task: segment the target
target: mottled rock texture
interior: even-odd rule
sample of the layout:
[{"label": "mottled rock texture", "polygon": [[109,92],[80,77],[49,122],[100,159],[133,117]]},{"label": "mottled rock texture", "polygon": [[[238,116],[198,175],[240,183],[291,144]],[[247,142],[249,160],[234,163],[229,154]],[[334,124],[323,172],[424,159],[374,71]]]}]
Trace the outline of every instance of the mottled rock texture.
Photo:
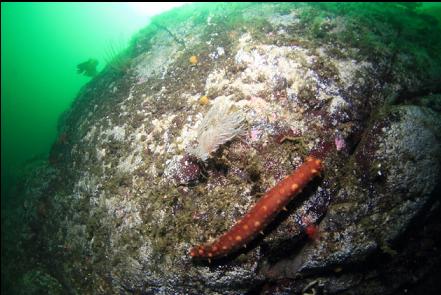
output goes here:
[{"label": "mottled rock texture", "polygon": [[[54,144],[46,173],[36,173],[27,189],[27,200],[15,254],[27,258],[12,269],[20,289],[33,283],[44,290],[46,280],[52,293],[97,294],[396,294],[402,292],[435,294],[440,263],[440,226],[439,180],[441,176],[440,55],[440,30],[435,20],[403,4],[266,4],[191,5],[155,18],[152,23],[138,34],[123,59],[118,59],[84,87],[73,105],[60,122],[60,131],[67,139]],[[193,245],[203,243],[225,232],[251,207],[262,194],[295,169],[309,153],[324,160],[324,174],[312,182],[264,232],[245,249],[209,264],[190,260],[188,249]],[[233,110],[243,116],[243,132],[216,148],[206,160],[188,154],[188,147],[194,145],[200,124],[215,100],[225,96],[230,98]],[[311,226],[317,226],[317,233],[312,236],[304,232]],[[208,96],[209,103],[200,103],[201,96]]]}]

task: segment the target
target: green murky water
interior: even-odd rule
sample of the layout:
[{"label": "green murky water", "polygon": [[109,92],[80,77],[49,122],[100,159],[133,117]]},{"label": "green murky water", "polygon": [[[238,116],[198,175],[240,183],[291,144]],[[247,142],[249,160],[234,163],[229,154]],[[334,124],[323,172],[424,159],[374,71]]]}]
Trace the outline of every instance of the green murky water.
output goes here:
[{"label": "green murky water", "polygon": [[158,7],[158,3],[149,7],[131,6],[126,4],[54,3],[32,3],[28,4],[16,3],[2,3],[1,10],[1,134],[1,156],[2,206],[15,202],[11,188],[18,177],[28,165],[35,161],[47,159],[52,143],[57,140],[57,121],[60,116],[71,104],[82,85],[88,82],[91,78],[77,73],[76,65],[91,58],[98,59],[97,71],[101,70],[111,55],[125,47],[132,35],[149,23],[149,18],[154,14],[169,7],[170,5]]}]

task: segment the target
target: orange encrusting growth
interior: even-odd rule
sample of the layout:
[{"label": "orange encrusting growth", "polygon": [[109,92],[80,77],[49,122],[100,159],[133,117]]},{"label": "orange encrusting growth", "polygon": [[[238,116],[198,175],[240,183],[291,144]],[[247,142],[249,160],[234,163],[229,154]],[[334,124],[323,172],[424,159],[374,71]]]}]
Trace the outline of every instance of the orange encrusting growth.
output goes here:
[{"label": "orange encrusting growth", "polygon": [[250,211],[227,232],[222,235],[214,242],[210,244],[196,246],[190,249],[190,256],[194,258],[205,259],[217,258],[227,255],[241,247],[245,246],[249,242],[271,222],[274,218],[289,202],[293,198],[323,169],[322,161],[313,157],[308,157],[304,163],[300,166],[290,175],[284,179],[271,189],[252,207]]}]

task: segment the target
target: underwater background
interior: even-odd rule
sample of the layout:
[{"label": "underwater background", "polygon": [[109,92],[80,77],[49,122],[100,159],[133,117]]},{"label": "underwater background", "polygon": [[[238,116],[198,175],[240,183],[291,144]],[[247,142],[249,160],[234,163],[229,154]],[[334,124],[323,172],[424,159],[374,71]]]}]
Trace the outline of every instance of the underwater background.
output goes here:
[{"label": "underwater background", "polygon": [[92,57],[98,60],[97,70],[101,71],[112,56],[127,47],[132,36],[149,23],[151,16],[184,3],[169,3],[152,3],[148,5],[137,4],[109,3],[2,3],[1,71],[2,75],[1,102],[1,148],[2,206],[14,201],[9,192],[12,183],[17,180],[27,165],[33,161],[47,159],[51,146],[57,136],[57,121],[61,114],[69,108],[80,88],[92,78],[77,73],[76,65]]},{"label": "underwater background", "polygon": [[[393,239],[376,232],[369,237],[354,235],[359,247],[348,246],[349,242],[329,236],[328,248],[316,249],[310,264],[295,260],[289,271],[279,262],[285,253],[279,250],[290,241],[293,253],[304,245],[299,237],[309,223],[327,222],[326,212],[334,202],[340,217],[350,210],[345,208],[347,195],[386,195],[390,192],[383,176],[386,170],[402,179],[396,170],[385,165],[382,156],[399,149],[377,138],[386,138],[389,127],[391,141],[408,134],[420,134],[433,149],[439,144],[440,83],[440,39],[441,3],[350,4],[279,4],[239,3],[191,4],[160,14],[179,3],[139,5],[114,3],[1,3],[1,196],[2,218],[2,292],[9,294],[282,294],[311,291],[350,294],[354,277],[351,268],[379,247],[382,255],[374,257],[379,261],[385,256],[396,258],[403,233],[413,232],[412,226],[393,232]],[[260,253],[241,256],[231,265],[224,261],[218,266],[198,265],[186,274],[191,265],[181,253],[173,253],[176,244],[179,250],[188,248],[188,241],[203,243],[201,232],[208,238],[226,230],[223,219],[234,220],[243,214],[244,210],[292,167],[283,156],[290,152],[297,166],[308,151],[320,150],[316,155],[332,154],[325,165],[339,171],[351,169],[370,172],[359,177],[365,182],[355,185],[356,180],[339,172],[328,172],[322,185],[315,183],[311,199],[302,201],[299,212],[276,221],[280,232],[274,231]],[[391,214],[383,218],[389,223],[392,215],[401,225],[418,218],[402,212],[439,212],[439,201],[433,197],[439,190],[439,166],[434,164],[418,185],[399,187],[398,192],[410,192],[410,197],[397,198],[397,203],[422,198],[414,207],[400,208],[403,219]],[[439,233],[438,219],[431,217],[421,222],[429,232],[421,238],[425,243],[422,251],[435,255],[434,266],[420,272],[413,295],[424,289],[429,294],[439,286],[429,272],[439,273],[439,251],[429,252],[440,243],[426,238],[430,234]],[[399,283],[391,288],[363,285],[356,293],[398,294],[409,287]],[[329,268],[338,279],[318,276],[296,284],[296,272],[306,269],[306,273]],[[190,131],[200,121],[213,125],[216,120],[220,122],[211,134],[224,134],[207,140],[202,132]],[[417,152],[424,149],[413,141],[402,144],[416,147],[393,161],[398,163],[408,159],[426,163]],[[387,211],[398,206],[395,200],[369,202],[353,220],[358,220],[367,207]],[[224,144],[243,131],[256,153],[252,153],[235,141]],[[405,269],[419,263],[404,255],[396,267]],[[196,136],[194,152],[184,153],[187,137]],[[212,119],[207,106],[224,113],[223,119]],[[439,162],[439,151],[427,150],[428,159]],[[249,192],[235,208],[235,192]],[[330,153],[328,142],[316,142],[312,137],[332,137]],[[222,218],[212,217],[226,205],[230,210]],[[115,237],[125,226],[134,232]],[[199,211],[193,207],[192,195],[202,205]],[[390,127],[401,121],[411,122],[410,126]],[[362,40],[344,30],[365,34]],[[187,226],[199,222],[196,230],[187,231]],[[337,226],[327,228],[350,236]],[[348,257],[344,254],[352,251],[364,255]],[[226,94],[235,95],[234,102],[224,98]],[[96,149],[97,164],[90,160]],[[386,149],[381,157],[373,150]],[[231,113],[230,106],[245,118]],[[163,217],[175,216],[170,224]],[[427,289],[420,283],[428,277]],[[242,72],[249,76],[234,80]],[[398,108],[411,105],[423,109]],[[200,196],[214,195],[211,201]],[[305,82],[293,77],[303,75]],[[204,223],[215,224],[208,230]],[[88,282],[84,274],[93,274]],[[286,75],[272,75],[283,70]],[[118,170],[101,174],[101,170]]]}]

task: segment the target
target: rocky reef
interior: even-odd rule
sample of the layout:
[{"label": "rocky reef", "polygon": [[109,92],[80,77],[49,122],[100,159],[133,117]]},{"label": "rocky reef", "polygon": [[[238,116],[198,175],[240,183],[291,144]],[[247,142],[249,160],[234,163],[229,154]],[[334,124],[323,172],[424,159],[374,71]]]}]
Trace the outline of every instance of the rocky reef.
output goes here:
[{"label": "rocky reef", "polygon": [[[401,4],[304,4],[294,3],[228,4],[191,4],[158,16],[134,38],[123,67],[107,67],[82,89],[71,108],[60,121],[63,138],[54,144],[49,161],[30,174],[22,193],[26,202],[20,209],[21,222],[2,221],[2,226],[17,226],[18,236],[1,238],[9,246],[7,255],[18,258],[12,263],[1,262],[15,280],[14,289],[26,294],[41,290],[53,294],[399,294],[435,294],[439,284],[441,233],[440,213],[441,143],[440,85],[441,79],[441,30],[435,18],[418,12],[417,7]],[[210,263],[193,261],[188,254],[190,247],[213,239],[229,229],[265,192],[290,173],[310,154],[324,161],[324,171],[246,249]],[[199,158],[188,152],[197,140],[211,106],[228,96],[228,108],[242,116],[232,128],[239,130]],[[222,137],[223,128],[214,128],[209,135]]]}]

